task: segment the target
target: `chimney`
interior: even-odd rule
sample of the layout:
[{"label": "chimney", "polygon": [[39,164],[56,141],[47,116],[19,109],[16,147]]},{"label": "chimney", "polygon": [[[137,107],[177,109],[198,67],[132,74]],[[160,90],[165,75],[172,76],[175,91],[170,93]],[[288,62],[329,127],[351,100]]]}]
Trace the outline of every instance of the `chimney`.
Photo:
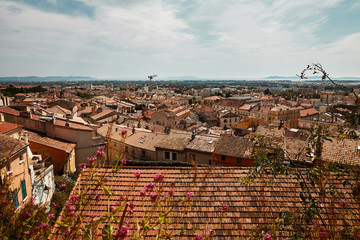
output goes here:
[{"label": "chimney", "polygon": [[29,144],[28,137],[28,133],[29,132],[25,131],[23,133],[24,140],[26,144]]},{"label": "chimney", "polygon": [[136,133],[135,132],[135,126],[133,124],[132,130],[132,134]]},{"label": "chimney", "polygon": [[52,123],[55,124],[56,120],[55,116],[53,114],[52,119]]},{"label": "chimney", "polygon": [[195,131],[192,132],[191,140],[194,140],[195,138]]}]

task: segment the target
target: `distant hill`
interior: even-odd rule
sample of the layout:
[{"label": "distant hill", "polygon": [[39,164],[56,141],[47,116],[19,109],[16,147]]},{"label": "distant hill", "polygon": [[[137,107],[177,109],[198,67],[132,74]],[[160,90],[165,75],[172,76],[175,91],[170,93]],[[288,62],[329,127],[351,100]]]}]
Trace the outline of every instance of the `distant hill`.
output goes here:
[{"label": "distant hill", "polygon": [[[297,76],[267,76],[269,77],[265,77],[265,79],[273,80],[284,79],[290,80],[295,79],[299,79],[299,77]],[[334,80],[360,80],[360,77],[330,77]],[[316,75],[314,76],[307,76],[307,79],[316,80],[321,80],[321,76],[320,75]]]},{"label": "distant hill", "polygon": [[44,77],[32,76],[20,77],[11,76],[7,77],[0,77],[0,82],[7,82],[11,81],[18,82],[29,82],[48,81],[75,81],[92,80],[96,80],[98,79],[86,76],[50,76]]}]

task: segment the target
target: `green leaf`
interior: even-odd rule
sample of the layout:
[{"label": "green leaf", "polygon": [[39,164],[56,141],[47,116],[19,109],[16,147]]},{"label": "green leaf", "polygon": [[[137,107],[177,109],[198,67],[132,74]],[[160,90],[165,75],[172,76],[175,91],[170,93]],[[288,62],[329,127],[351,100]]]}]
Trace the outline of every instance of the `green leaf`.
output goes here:
[{"label": "green leaf", "polygon": [[98,217],[93,219],[94,222],[103,222],[107,219],[106,218],[105,216],[101,217]]},{"label": "green leaf", "polygon": [[111,193],[108,188],[104,185],[102,185],[102,187],[104,194],[109,195],[107,196],[111,196]]}]

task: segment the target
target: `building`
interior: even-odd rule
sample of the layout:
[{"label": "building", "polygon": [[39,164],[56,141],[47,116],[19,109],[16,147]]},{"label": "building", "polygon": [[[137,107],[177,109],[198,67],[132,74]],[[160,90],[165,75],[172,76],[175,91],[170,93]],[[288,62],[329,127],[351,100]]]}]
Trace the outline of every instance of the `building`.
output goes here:
[{"label": "building", "polygon": [[10,190],[12,191],[13,198],[13,202],[15,207],[19,208],[27,202],[31,198],[32,194],[32,184],[29,168],[30,170],[29,159],[29,154],[27,150],[28,145],[25,141],[17,139],[11,137],[6,135],[0,134],[0,169],[1,183],[3,184],[7,179],[11,180]]},{"label": "building", "polygon": [[185,151],[185,149],[191,139],[192,136],[190,134],[174,133],[170,133],[160,142],[158,142],[155,146],[158,161],[178,161],[187,162]]},{"label": "building", "polygon": [[278,106],[271,108],[271,109],[268,113],[268,123],[270,123],[278,126],[282,125],[283,127],[290,128],[297,128],[298,126],[298,120],[300,117],[300,110],[296,108],[293,108],[285,106]]},{"label": "building", "polygon": [[219,138],[215,147],[213,165],[224,166],[253,166],[253,161],[252,156],[254,148],[254,143],[248,138],[243,138],[235,136],[228,136],[224,135]]},{"label": "building", "polygon": [[218,118],[218,126],[221,128],[225,129],[235,127],[240,123],[240,116],[234,113],[230,112],[226,110],[224,110],[220,112]]},{"label": "building", "polygon": [[71,142],[66,141],[52,138],[45,136],[45,135],[30,131],[26,131],[28,132],[28,137],[31,151],[35,154],[41,154],[42,158],[50,157],[50,161],[54,167],[54,172],[59,175],[73,173],[76,171],[76,156],[75,152],[76,144]]},{"label": "building", "polygon": [[187,162],[191,163],[194,162],[198,165],[212,165],[213,161],[213,154],[215,146],[219,138],[218,136],[214,136],[196,135],[197,136],[192,136],[192,140],[188,143],[185,149],[186,157]]}]

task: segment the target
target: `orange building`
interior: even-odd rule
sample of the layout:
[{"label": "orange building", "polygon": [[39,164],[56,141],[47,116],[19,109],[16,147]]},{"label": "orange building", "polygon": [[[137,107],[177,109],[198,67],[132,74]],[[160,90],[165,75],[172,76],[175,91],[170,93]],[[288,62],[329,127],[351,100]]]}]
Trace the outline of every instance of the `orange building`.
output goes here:
[{"label": "orange building", "polygon": [[241,166],[253,166],[253,160],[251,156],[253,152],[254,146],[253,142],[249,140],[251,139],[232,136],[227,136],[225,135],[220,137],[215,147],[212,165],[225,166],[232,166],[236,167]]},{"label": "orange building", "polygon": [[6,135],[0,134],[0,168],[1,184],[3,184],[6,180],[10,178],[11,182],[10,189],[12,191],[13,203],[15,207],[19,208],[27,202],[31,198],[32,194],[32,190],[31,179],[29,171],[29,158],[27,149],[28,145],[25,142]]}]

